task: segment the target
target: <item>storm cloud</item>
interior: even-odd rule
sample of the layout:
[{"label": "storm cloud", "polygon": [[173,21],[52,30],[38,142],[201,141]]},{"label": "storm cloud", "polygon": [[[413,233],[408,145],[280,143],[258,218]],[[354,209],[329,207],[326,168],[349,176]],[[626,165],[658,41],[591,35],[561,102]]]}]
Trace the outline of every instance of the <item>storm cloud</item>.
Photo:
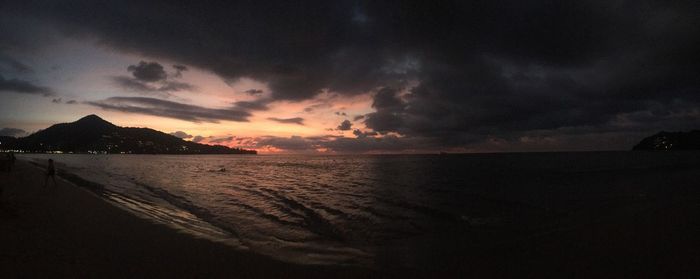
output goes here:
[{"label": "storm cloud", "polygon": [[[700,119],[696,109],[700,103],[700,19],[695,1],[512,1],[417,1],[395,2],[373,1],[307,1],[302,4],[287,1],[198,3],[176,4],[154,1],[134,1],[98,3],[91,1],[73,1],[72,5],[51,1],[21,1],[5,5],[2,14],[25,14],[52,23],[76,37],[88,36],[117,49],[165,59],[210,71],[229,81],[250,78],[267,84],[271,100],[301,101],[313,98],[321,92],[329,91],[348,96],[370,92],[374,99],[372,112],[363,120],[367,128],[384,135],[398,134],[403,137],[381,143],[445,146],[485,145],[496,139],[500,142],[519,142],[523,139],[560,138],[560,149],[576,142],[566,140],[582,134],[608,136],[605,147],[623,147],[631,136],[654,132],[657,127],[694,128]],[[190,109],[174,110],[168,105],[149,103],[151,114],[189,120],[204,121],[247,118],[247,113],[226,118],[203,108],[205,117],[192,115]],[[163,67],[145,62],[130,69],[134,79],[142,83],[157,82],[163,78]],[[108,109],[141,111],[142,102],[135,108],[118,99],[96,103]],[[16,91],[44,93],[14,79]],[[7,80],[0,79],[0,88],[7,88]]]}]

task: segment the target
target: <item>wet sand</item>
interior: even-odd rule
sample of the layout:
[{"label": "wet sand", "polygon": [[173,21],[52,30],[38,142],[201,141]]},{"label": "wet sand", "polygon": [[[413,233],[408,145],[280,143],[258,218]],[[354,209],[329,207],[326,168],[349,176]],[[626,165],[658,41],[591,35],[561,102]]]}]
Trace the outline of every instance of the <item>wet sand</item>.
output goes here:
[{"label": "wet sand", "polygon": [[[104,201],[91,192],[60,179],[56,187],[43,188],[44,179],[42,171],[26,162],[20,161],[11,173],[0,172],[0,184],[4,189],[0,201],[0,274],[2,278],[23,277],[118,277],[315,278],[447,278],[691,278],[700,275],[700,186],[700,172],[695,165],[687,168],[636,170],[562,175],[561,183],[575,179],[584,184],[604,183],[611,188],[604,202],[574,210],[533,234],[503,242],[477,245],[452,241],[461,237],[446,234],[444,241],[450,242],[452,249],[436,250],[432,247],[445,247],[444,243],[424,243],[426,253],[440,254],[439,261],[422,263],[420,268],[383,269],[379,270],[347,266],[316,266],[289,264],[202,239],[198,239],[134,216]],[[386,256],[411,257],[398,252]],[[414,244],[422,239],[407,239]]]}]

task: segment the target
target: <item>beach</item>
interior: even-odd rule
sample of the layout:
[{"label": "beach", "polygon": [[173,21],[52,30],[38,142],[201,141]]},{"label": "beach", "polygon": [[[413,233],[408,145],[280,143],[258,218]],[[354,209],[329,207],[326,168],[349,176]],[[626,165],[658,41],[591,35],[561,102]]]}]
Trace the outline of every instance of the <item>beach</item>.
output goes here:
[{"label": "beach", "polygon": [[26,277],[80,277],[84,278],[125,277],[136,277],[221,278],[226,277],[255,278],[315,278],[344,277],[349,278],[368,277],[375,272],[355,267],[317,266],[290,264],[246,252],[238,251],[226,246],[203,239],[197,239],[135,216],[104,201],[95,195],[64,180],[57,178],[58,185],[54,187],[51,183],[45,189],[43,171],[20,159],[11,172],[0,172],[0,182],[4,190],[0,202],[0,272],[3,278]]},{"label": "beach", "polygon": [[[462,231],[445,228],[440,238],[406,237],[401,240],[404,244],[378,255],[377,264],[371,267],[352,265],[309,265],[289,263],[193,236],[136,216],[104,200],[92,192],[57,177],[58,185],[45,188],[43,170],[20,159],[12,172],[0,172],[0,181],[4,190],[0,199],[0,266],[4,277],[103,277],[306,278],[467,278],[593,278],[685,278],[700,274],[700,191],[697,187],[698,165],[692,165],[559,174],[539,179],[547,184],[604,185],[607,190],[589,198],[583,190],[561,202],[572,208],[561,211],[541,224],[532,224],[539,227],[506,239],[498,237],[499,230],[477,227],[478,232],[465,239]],[[421,262],[402,267],[381,265],[381,258],[419,258]],[[412,247],[403,252],[402,247]]]}]

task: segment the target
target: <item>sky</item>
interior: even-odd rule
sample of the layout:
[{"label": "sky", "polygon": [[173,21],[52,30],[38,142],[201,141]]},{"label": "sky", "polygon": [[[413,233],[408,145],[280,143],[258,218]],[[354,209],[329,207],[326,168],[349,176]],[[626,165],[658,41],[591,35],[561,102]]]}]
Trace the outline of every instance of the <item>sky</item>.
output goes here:
[{"label": "sky", "polygon": [[265,153],[392,153],[626,150],[646,136],[662,131],[682,131],[700,128],[700,109],[700,4],[696,1],[243,1],[39,1],[26,0],[0,2],[0,135],[23,136],[57,123],[70,122],[92,113],[120,126],[153,128],[191,141],[252,149]]}]

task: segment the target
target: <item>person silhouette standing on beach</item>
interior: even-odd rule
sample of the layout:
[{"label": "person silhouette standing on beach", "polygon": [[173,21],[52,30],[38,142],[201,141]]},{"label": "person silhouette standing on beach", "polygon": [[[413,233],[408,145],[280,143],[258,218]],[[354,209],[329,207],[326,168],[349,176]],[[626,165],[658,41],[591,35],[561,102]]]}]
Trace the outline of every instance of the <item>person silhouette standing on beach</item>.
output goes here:
[{"label": "person silhouette standing on beach", "polygon": [[55,187],[57,184],[55,180],[55,175],[56,171],[54,165],[54,163],[52,159],[49,159],[48,162],[47,170],[44,187],[46,187],[50,176],[51,180],[52,178],[53,184]]},{"label": "person silhouette standing on beach", "polygon": [[9,152],[8,154],[10,161],[10,170],[11,170],[15,163],[16,159],[16,158],[13,152]]}]

